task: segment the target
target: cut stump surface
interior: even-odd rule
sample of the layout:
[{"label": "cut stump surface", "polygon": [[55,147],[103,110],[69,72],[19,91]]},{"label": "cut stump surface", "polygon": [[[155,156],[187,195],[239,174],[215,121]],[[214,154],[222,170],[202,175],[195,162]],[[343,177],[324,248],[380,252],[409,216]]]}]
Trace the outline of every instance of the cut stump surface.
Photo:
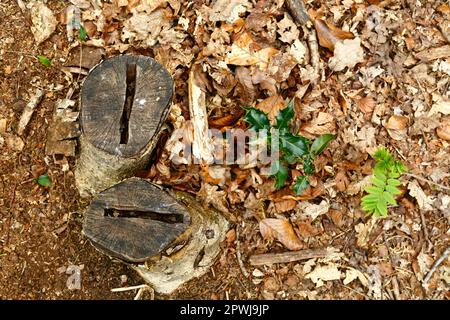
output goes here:
[{"label": "cut stump surface", "polygon": [[187,208],[181,204],[170,194],[159,187],[144,180],[136,178],[130,178],[102,192],[95,197],[85,214],[85,221],[83,227],[83,232],[99,250],[111,256],[130,262],[142,262],[160,253],[189,227],[191,220]]},{"label": "cut stump surface", "polygon": [[77,187],[82,197],[94,195],[133,175],[147,166],[152,152],[159,138],[163,124],[168,115],[173,89],[173,81],[167,70],[151,57],[124,55],[105,60],[91,71],[83,84],[81,95],[81,122],[80,153],[75,172]]},{"label": "cut stump surface", "polygon": [[160,129],[168,113],[168,107],[172,96],[173,84],[171,76],[163,66],[151,58],[142,56],[135,56],[123,55],[106,60],[92,70],[84,83],[81,98],[81,121],[83,133],[86,139],[96,147],[113,155],[132,157],[140,153],[149,143]]}]

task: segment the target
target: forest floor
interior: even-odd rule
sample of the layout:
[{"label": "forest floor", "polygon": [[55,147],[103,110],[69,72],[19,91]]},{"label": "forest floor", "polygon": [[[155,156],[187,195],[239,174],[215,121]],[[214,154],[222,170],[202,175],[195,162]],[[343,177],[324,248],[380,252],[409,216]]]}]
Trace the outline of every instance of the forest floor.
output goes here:
[{"label": "forest floor", "polygon": [[[0,3],[0,231],[0,299],[134,299],[137,290],[113,293],[110,289],[143,284],[143,280],[128,267],[97,252],[81,233],[83,210],[90,202],[79,197],[74,180],[74,144],[65,145],[57,152],[50,144],[49,135],[56,107],[61,101],[73,104],[73,111],[77,112],[80,87],[87,72],[104,58],[124,53],[151,56],[165,66],[174,78],[175,89],[169,121],[174,128],[190,131],[188,88],[190,70],[205,93],[209,126],[220,129],[244,127],[242,107],[253,107],[268,113],[271,120],[294,97],[295,111],[292,130],[310,139],[330,132],[336,137],[315,161],[316,174],[310,177],[310,187],[297,197],[291,186],[304,167],[295,164],[288,166],[288,178],[280,190],[275,190],[273,178],[261,174],[261,166],[174,165],[169,148],[160,145],[160,159],[149,167],[146,177],[167,187],[189,191],[225,214],[232,222],[219,257],[208,273],[187,283],[170,295],[143,293],[146,299],[449,299],[450,261],[448,255],[450,228],[450,8],[446,1],[394,0],[305,1],[312,22],[300,27],[281,0],[184,1],[86,0],[56,1],[27,1],[5,0]],[[362,212],[360,202],[374,166],[373,152],[382,145],[407,166],[408,174],[402,176],[402,194],[385,219],[373,219]],[[286,252],[300,249],[328,248],[330,255],[320,258],[253,267],[248,259],[255,254]],[[38,88],[45,92],[24,131],[20,129],[19,120]],[[71,290],[66,285],[74,266],[81,270],[81,287]],[[46,173],[53,183],[47,189],[38,185],[34,180]],[[80,22],[87,34],[86,40],[79,37],[76,12],[80,12]],[[444,261],[436,268],[432,267],[442,256]]]}]

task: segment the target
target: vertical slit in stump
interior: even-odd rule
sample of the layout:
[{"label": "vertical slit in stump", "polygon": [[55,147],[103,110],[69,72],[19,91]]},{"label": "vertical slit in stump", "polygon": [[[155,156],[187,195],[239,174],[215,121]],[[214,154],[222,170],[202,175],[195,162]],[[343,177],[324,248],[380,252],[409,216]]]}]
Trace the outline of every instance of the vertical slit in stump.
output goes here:
[{"label": "vertical slit in stump", "polygon": [[130,177],[147,166],[154,148],[158,141],[161,132],[161,128],[168,115],[173,91],[173,81],[167,70],[152,58],[143,56],[123,55],[107,59],[90,71],[84,82],[80,97],[81,111],[80,119],[82,134],[79,140],[80,152],[75,171],[76,183],[82,197],[93,195],[112,186],[126,178]]},{"label": "vertical slit in stump", "polygon": [[127,64],[126,77],[126,94],[124,106],[122,116],[120,120],[120,144],[127,144],[129,139],[129,123],[136,87],[136,64],[132,63],[133,64]]}]

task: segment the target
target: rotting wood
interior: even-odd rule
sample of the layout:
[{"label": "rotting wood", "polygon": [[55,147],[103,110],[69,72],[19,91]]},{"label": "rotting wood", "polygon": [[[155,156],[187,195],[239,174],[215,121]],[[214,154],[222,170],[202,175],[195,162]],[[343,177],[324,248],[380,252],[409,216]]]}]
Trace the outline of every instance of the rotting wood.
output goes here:
[{"label": "rotting wood", "polygon": [[124,55],[106,60],[93,69],[84,82],[81,94],[81,122],[80,153],[75,172],[76,182],[80,195],[84,197],[95,194],[129,177],[133,176],[135,172],[144,168],[147,164],[161,132],[161,128],[168,114],[173,91],[173,81],[171,77],[161,64],[149,57]]},{"label": "rotting wood", "polygon": [[251,256],[249,260],[251,265],[255,266],[262,265],[269,265],[279,263],[287,263],[301,260],[305,260],[315,258],[322,258],[326,257],[330,252],[325,249],[305,249],[307,250],[285,252],[281,253],[274,253],[258,254]]},{"label": "rotting wood", "polygon": [[193,124],[194,138],[192,145],[192,153],[195,158],[200,161],[204,161],[208,164],[213,163],[213,147],[211,142],[210,144],[208,117],[206,107],[206,93],[196,84],[195,73],[195,68],[192,68],[189,74],[188,86],[189,90],[189,108],[191,120]]}]

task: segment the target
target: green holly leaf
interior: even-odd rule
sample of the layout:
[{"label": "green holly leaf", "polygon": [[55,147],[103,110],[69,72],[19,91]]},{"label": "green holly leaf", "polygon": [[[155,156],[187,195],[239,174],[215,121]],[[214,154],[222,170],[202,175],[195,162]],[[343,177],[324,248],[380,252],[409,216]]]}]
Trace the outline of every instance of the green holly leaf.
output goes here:
[{"label": "green holly leaf", "polygon": [[277,121],[275,128],[280,129],[278,130],[285,131],[283,130],[289,131],[289,123],[291,122],[295,115],[294,104],[294,99],[292,99],[288,104],[286,108],[280,110],[276,116],[276,123]]},{"label": "green holly leaf", "polygon": [[35,179],[33,180],[41,186],[46,188],[50,188],[52,184],[52,182],[48,174],[46,174],[39,176],[38,179]]},{"label": "green holly leaf", "polygon": [[306,176],[299,176],[292,187],[295,192],[297,195],[301,195],[303,191],[304,190],[309,187],[309,182]]},{"label": "green holly leaf", "polygon": [[270,129],[270,124],[269,119],[266,113],[265,113],[260,110],[253,108],[243,108],[246,110],[246,114],[244,118],[245,121],[251,125],[250,129],[259,130],[266,129],[268,132]]},{"label": "green holly leaf", "polygon": [[275,178],[276,179],[275,184],[275,188],[278,190],[284,186],[287,178],[288,170],[280,160],[279,160],[272,163],[271,170],[272,174]]},{"label": "green holly leaf", "polygon": [[331,141],[336,138],[335,137],[335,136],[331,134],[324,134],[315,139],[311,147],[311,151],[314,155],[318,155],[323,152],[324,149],[326,148],[330,141]]},{"label": "green holly leaf", "polygon": [[85,41],[87,41],[88,37],[86,29],[82,26],[80,26],[79,31],[79,39],[84,42]]},{"label": "green holly leaf", "polygon": [[286,155],[296,158],[297,157],[299,158],[309,154],[308,146],[309,140],[303,137],[294,135],[290,133],[286,133],[280,137],[280,142],[282,151],[286,153]]},{"label": "green holly leaf", "polygon": [[40,63],[47,67],[50,67],[51,65],[51,60],[50,60],[46,57],[41,55],[37,55],[36,57]]}]

